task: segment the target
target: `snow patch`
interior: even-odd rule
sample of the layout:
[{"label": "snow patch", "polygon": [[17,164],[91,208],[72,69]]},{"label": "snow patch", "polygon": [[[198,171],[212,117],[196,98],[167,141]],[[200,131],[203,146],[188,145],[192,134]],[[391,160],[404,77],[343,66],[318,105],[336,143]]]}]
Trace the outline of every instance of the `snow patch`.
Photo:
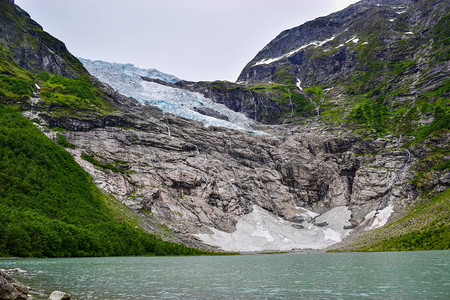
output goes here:
[{"label": "snow patch", "polygon": [[330,228],[337,231],[342,234],[346,232],[343,228],[352,224],[349,221],[351,217],[351,212],[347,206],[340,206],[334,208],[315,218],[315,223],[320,223],[324,222],[328,223]]},{"label": "snow patch", "polygon": [[[255,205],[251,213],[240,218],[236,226],[236,231],[229,233],[218,230],[214,228],[209,228],[213,233],[202,233],[195,235],[200,239],[207,244],[219,247],[227,251],[238,251],[242,252],[257,251],[283,251],[295,249],[323,249],[335,243],[339,242],[349,234],[351,230],[343,228],[345,225],[349,225],[351,211],[345,206],[335,208],[317,217],[314,222],[326,222],[329,224],[324,227],[319,227],[310,222],[306,221],[302,223],[303,229],[297,229],[292,226],[298,224],[283,220],[271,213]],[[298,207],[303,213],[313,217],[317,216],[317,214],[302,208]]]},{"label": "snow patch", "polygon": [[274,240],[273,236],[272,236],[267,228],[266,229],[262,223],[263,222],[257,222],[256,227],[256,229],[252,235],[254,237],[260,237],[264,238],[269,242],[273,242]]},{"label": "snow patch", "polygon": [[385,225],[393,212],[394,212],[393,205],[390,205],[381,210],[379,210],[375,217],[375,219],[372,224],[368,229],[371,230],[378,228],[379,228]]},{"label": "snow patch", "polygon": [[271,58],[263,59],[259,61],[252,65],[254,66],[266,64],[270,64],[277,61],[287,58],[310,46],[318,47],[323,45],[328,42],[334,40],[336,36],[332,36],[331,38],[323,40],[324,41],[314,41],[304,45],[281,56],[275,58]]},{"label": "snow patch", "polygon": [[404,34],[409,35],[413,35],[414,33],[410,31],[409,32],[405,32]]},{"label": "snow patch", "polygon": [[342,235],[338,232],[337,232],[330,228],[326,228],[328,229],[323,230],[324,236],[324,240],[329,241],[341,242],[342,240]]},{"label": "snow patch", "polygon": [[365,216],[364,221],[367,221],[371,219],[375,216],[376,212],[376,210],[370,212]]},{"label": "snow patch", "polygon": [[298,77],[297,79],[297,81],[296,85],[299,89],[299,90],[303,91],[303,88],[301,86],[301,81]]},{"label": "snow patch", "polygon": [[346,44],[350,42],[357,43],[359,42],[359,38],[355,37],[352,37],[352,38],[348,40],[345,42]]}]

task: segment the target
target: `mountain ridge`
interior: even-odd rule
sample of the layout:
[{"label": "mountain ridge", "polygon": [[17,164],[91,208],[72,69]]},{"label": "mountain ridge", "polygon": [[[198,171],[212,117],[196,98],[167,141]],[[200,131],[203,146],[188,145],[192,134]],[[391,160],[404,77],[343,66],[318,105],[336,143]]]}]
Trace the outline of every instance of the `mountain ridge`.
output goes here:
[{"label": "mountain ridge", "polygon": [[273,57],[280,57],[291,51],[299,48],[317,40],[320,41],[330,39],[336,34],[340,33],[351,23],[352,19],[358,19],[359,15],[363,15],[373,8],[379,9],[382,3],[388,6],[391,11],[391,16],[394,16],[395,9],[391,8],[392,5],[405,5],[410,3],[410,0],[390,1],[376,1],[369,0],[365,1],[360,1],[338,12],[309,21],[301,25],[286,30],[282,32],[264,47],[246,66],[238,78],[238,81],[245,81],[245,75],[246,69],[262,59]]}]

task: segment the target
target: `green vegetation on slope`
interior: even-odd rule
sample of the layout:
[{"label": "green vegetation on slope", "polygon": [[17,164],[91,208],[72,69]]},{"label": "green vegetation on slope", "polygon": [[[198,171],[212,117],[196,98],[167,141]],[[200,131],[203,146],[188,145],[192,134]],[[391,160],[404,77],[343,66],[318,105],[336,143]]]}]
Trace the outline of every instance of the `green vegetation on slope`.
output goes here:
[{"label": "green vegetation on slope", "polygon": [[439,250],[450,249],[450,189],[449,189],[430,200],[429,199],[423,200],[408,208],[406,213],[403,217],[396,221],[374,231],[361,236],[356,239],[354,248],[346,249],[352,251],[396,251],[429,250]]},{"label": "green vegetation on slope", "polygon": [[[422,51],[424,40],[421,35],[413,35],[407,39],[403,38],[394,44],[388,45],[380,39],[380,35],[393,36],[397,34],[402,37],[404,30],[396,27],[397,33],[387,32],[376,30],[366,37],[368,44],[361,44],[352,48],[358,58],[358,62],[356,70],[350,77],[342,82],[350,99],[354,104],[353,109],[346,119],[347,122],[361,125],[380,133],[390,132],[413,136],[420,140],[428,137],[434,132],[443,129],[449,130],[450,108],[449,102],[450,86],[450,80],[444,76],[442,77],[435,72],[445,72],[445,63],[448,59],[449,45],[449,30],[450,14],[440,19],[432,28],[430,36],[433,47]],[[422,125],[420,120],[426,120],[431,118],[435,119],[432,124]],[[406,23],[398,22],[397,26],[403,25],[407,27]],[[379,54],[388,52],[388,57]]]},{"label": "green vegetation on slope", "polygon": [[6,103],[12,101],[16,102],[21,101],[27,100],[32,94],[34,90],[33,89],[34,81],[31,75],[31,73],[17,65],[14,61],[8,54],[7,50],[0,46],[0,103]]},{"label": "green vegetation on slope", "polygon": [[[347,117],[345,121],[350,123],[363,125],[368,129],[372,129],[379,133],[393,132],[413,136],[420,140],[428,137],[434,132],[443,129],[450,130],[450,108],[448,95],[450,90],[450,82],[433,91],[417,95],[414,102],[408,105],[390,101],[396,97],[396,94],[380,95],[374,98],[372,93],[349,97],[357,103]],[[433,119],[432,123],[424,125],[420,124],[419,120],[429,119]],[[396,93],[400,94],[401,90]]]},{"label": "green vegetation on slope", "polygon": [[298,93],[298,88],[293,84],[281,84],[276,83],[272,84],[263,84],[252,86],[246,87],[254,92],[259,93],[265,94],[270,99],[278,104],[278,105],[291,106],[294,108],[294,116],[301,116],[305,113],[313,110],[315,108],[308,99]]},{"label": "green vegetation on slope", "polygon": [[433,41],[433,48],[441,50],[436,53],[436,58],[441,61],[448,61],[450,58],[450,47],[449,49],[450,43],[450,14],[447,15],[438,22],[434,28],[435,35]]},{"label": "green vegetation on slope", "polygon": [[0,47],[0,103],[7,104],[18,104],[26,102],[35,90],[35,81],[41,88],[40,95],[43,100],[49,104],[52,110],[72,115],[89,112],[100,112],[107,113],[112,111],[111,107],[107,102],[103,93],[86,78],[76,78],[72,79],[50,73],[44,72],[33,74],[17,65],[5,49]]},{"label": "green vegetation on slope", "polygon": [[419,147],[428,149],[428,151],[424,152],[421,158],[415,168],[416,173],[412,183],[418,187],[426,196],[435,186],[438,179],[450,170],[450,161],[449,157],[450,153],[450,148],[448,144],[448,138],[450,135],[450,131],[443,129],[435,132],[428,138],[417,143]]},{"label": "green vegetation on slope", "polygon": [[56,134],[57,138],[57,143],[62,146],[62,147],[67,148],[75,149],[76,147],[76,146],[68,142],[66,138],[62,135],[58,133]]},{"label": "green vegetation on slope", "polygon": [[75,113],[100,110],[106,112],[111,109],[102,99],[102,93],[86,79],[82,78],[78,78],[72,79],[44,72],[36,75],[37,81],[42,87],[40,93],[42,98],[54,108],[57,106]]},{"label": "green vegetation on slope", "polygon": [[278,65],[276,71],[272,76],[272,81],[273,81],[277,83],[288,85],[293,84],[295,84],[296,79],[295,78],[292,74],[293,73],[292,68],[293,70],[292,66],[290,66]]},{"label": "green vegetation on slope", "polygon": [[386,127],[389,123],[386,122],[387,117],[388,113],[388,107],[381,102],[377,100],[371,99],[364,99],[358,104],[350,114],[349,119],[356,122],[360,124],[367,124],[369,128],[374,129],[378,132],[384,132]]},{"label": "green vegetation on slope", "polygon": [[0,106],[0,256],[40,257],[130,255],[189,255],[206,253],[202,251],[163,241],[154,236],[115,220],[105,202],[105,197],[91,181],[89,176],[63,148],[49,139],[30,122],[12,109]]}]

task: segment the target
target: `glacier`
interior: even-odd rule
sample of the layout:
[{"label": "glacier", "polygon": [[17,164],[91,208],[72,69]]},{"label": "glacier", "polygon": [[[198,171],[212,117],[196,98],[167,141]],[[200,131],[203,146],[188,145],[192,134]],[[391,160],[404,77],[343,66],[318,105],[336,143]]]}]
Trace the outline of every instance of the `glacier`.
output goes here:
[{"label": "glacier", "polygon": [[[111,63],[98,60],[94,61],[82,58],[78,58],[89,72],[103,82],[108,84],[117,91],[125,96],[132,97],[143,103],[149,104],[158,107],[164,112],[203,123],[206,126],[218,126],[243,131],[257,135],[262,133],[253,130],[256,123],[241,113],[236,112],[198,93],[159,84],[155,82],[149,82],[142,79],[142,77],[157,79],[170,83],[174,83],[181,80],[174,76],[161,72],[155,69],[143,69],[136,67],[132,64]],[[210,116],[204,115],[195,110],[199,108],[215,110],[221,115],[226,116],[228,120],[219,119]]]}]

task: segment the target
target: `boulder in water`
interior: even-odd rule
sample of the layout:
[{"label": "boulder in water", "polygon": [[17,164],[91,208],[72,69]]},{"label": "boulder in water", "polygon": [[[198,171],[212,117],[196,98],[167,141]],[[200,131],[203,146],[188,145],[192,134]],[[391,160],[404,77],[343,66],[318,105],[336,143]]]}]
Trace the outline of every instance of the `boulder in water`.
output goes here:
[{"label": "boulder in water", "polygon": [[64,293],[66,292],[57,291],[53,291],[50,296],[49,299],[50,300],[70,300],[71,298],[70,294]]}]

